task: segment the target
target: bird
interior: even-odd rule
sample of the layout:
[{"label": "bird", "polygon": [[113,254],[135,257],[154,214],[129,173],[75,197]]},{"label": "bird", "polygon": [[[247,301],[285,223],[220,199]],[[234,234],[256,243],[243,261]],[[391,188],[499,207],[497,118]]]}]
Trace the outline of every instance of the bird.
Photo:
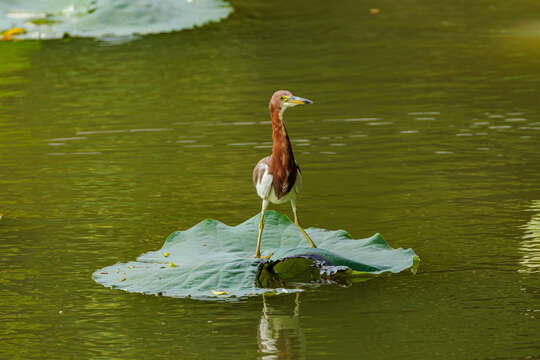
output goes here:
[{"label": "bird", "polygon": [[[317,248],[315,244],[299,223],[296,208],[296,197],[302,188],[302,180],[300,168],[294,158],[292,147],[283,119],[283,115],[286,109],[303,104],[313,104],[311,100],[295,96],[289,90],[278,90],[272,96],[269,103],[269,110],[272,123],[273,141],[272,154],[260,160],[253,169],[253,182],[258,195],[262,200],[262,204],[257,245],[254,258],[262,258],[260,250],[262,239],[264,213],[270,203],[279,204],[290,202],[294,215],[295,224],[306,239],[312,248]],[[263,257],[269,259],[273,254]]]}]

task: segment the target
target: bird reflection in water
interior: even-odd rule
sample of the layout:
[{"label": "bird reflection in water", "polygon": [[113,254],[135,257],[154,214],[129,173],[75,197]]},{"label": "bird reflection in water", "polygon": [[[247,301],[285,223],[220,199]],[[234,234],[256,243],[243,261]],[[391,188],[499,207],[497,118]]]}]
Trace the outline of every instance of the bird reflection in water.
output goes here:
[{"label": "bird reflection in water", "polygon": [[[305,337],[299,322],[300,302],[300,293],[296,293],[294,299],[294,309],[291,309],[290,296],[284,297],[274,297],[263,294],[263,312],[260,320],[258,332],[258,340],[259,350],[262,359],[305,359]],[[270,298],[274,303],[270,304]]]}]

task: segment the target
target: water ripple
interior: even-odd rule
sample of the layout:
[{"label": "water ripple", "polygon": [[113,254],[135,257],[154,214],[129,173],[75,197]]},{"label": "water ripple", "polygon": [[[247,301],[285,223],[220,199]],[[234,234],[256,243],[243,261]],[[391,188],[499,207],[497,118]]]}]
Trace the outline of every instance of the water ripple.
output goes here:
[{"label": "water ripple", "polygon": [[47,140],[47,141],[56,142],[66,141],[83,140],[88,138],[86,137],[67,137],[65,138],[56,138]]},{"label": "water ripple", "polygon": [[167,128],[142,128],[140,129],[124,129],[106,130],[84,131],[78,131],[77,130],[76,135],[83,135],[104,134],[122,133],[137,132],[152,132],[169,131],[173,129]]},{"label": "water ripple", "polygon": [[360,122],[375,121],[380,120],[380,118],[374,117],[363,117],[361,118],[355,118],[335,119],[328,119],[322,120],[325,122]]},{"label": "water ripple", "polygon": [[472,125],[475,126],[481,126],[488,125],[491,123],[488,121],[481,121],[477,122],[473,122]]},{"label": "water ripple", "polygon": [[453,154],[453,152],[449,151],[435,151],[435,154]]},{"label": "water ripple", "polygon": [[524,234],[519,248],[522,254],[522,258],[520,262],[521,267],[520,272],[526,272],[528,273],[539,272],[540,266],[540,200],[534,200],[528,210],[535,212],[528,223],[523,226]]},{"label": "water ripple", "polygon": [[208,144],[189,144],[187,145],[183,145],[184,148],[204,148],[211,147],[214,145]]},{"label": "water ripple", "polygon": [[254,142],[241,142],[237,143],[232,143],[226,144],[229,146],[248,146],[255,145],[258,143]]},{"label": "water ripple", "polygon": [[365,125],[372,126],[379,126],[390,125],[394,123],[389,121],[384,122],[386,121],[383,121],[379,122],[370,122]]},{"label": "water ripple", "polygon": [[74,155],[101,155],[102,153],[103,152],[96,151],[93,151],[89,152],[82,152],[64,153],[48,153],[45,155],[51,156],[55,156]]},{"label": "water ripple", "polygon": [[440,112],[411,112],[407,114],[413,116],[420,115],[440,115]]}]

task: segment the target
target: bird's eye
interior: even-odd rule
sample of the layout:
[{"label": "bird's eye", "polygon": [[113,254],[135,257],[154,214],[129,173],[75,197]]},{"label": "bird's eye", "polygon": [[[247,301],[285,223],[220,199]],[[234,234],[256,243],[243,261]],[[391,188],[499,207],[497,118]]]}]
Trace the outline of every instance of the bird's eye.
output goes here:
[{"label": "bird's eye", "polygon": [[287,98],[288,97],[284,95],[283,94],[280,98],[281,101],[285,101]]}]

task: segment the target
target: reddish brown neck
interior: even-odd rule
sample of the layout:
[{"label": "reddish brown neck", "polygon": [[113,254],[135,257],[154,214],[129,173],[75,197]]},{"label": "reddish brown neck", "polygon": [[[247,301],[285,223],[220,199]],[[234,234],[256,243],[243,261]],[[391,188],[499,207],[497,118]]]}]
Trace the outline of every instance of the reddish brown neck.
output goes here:
[{"label": "reddish brown neck", "polygon": [[272,119],[273,139],[273,146],[270,167],[270,172],[273,176],[273,182],[276,194],[280,198],[289,192],[296,180],[297,168],[293,153],[291,144],[284,124],[280,116],[280,109],[270,105],[270,114]]},{"label": "reddish brown neck", "polygon": [[274,107],[270,107],[270,112],[272,120],[273,140],[272,158],[273,162],[277,162],[279,167],[287,167],[295,163],[291,144],[284,124],[280,116],[280,109]]}]

